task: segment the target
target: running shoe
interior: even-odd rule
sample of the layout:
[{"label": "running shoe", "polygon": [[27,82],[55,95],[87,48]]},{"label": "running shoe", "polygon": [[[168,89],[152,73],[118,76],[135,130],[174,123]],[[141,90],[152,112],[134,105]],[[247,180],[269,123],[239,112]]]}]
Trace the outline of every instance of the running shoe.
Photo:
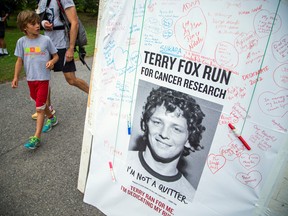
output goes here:
[{"label": "running shoe", "polygon": [[24,144],[24,147],[28,149],[34,149],[40,146],[40,139],[35,136],[31,136],[27,142],[27,143]]},{"label": "running shoe", "polygon": [[53,118],[47,120],[44,126],[43,127],[42,132],[45,133],[51,130],[53,126],[57,125],[58,123],[57,117],[54,115]]}]

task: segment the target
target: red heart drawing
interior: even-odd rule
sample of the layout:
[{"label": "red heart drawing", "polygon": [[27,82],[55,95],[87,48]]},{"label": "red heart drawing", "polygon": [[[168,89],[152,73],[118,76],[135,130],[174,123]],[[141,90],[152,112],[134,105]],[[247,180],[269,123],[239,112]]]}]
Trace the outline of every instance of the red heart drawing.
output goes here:
[{"label": "red heart drawing", "polygon": [[272,46],[272,51],[273,55],[277,61],[282,62],[284,62],[288,60],[288,34],[286,34],[278,41],[273,42]]},{"label": "red heart drawing", "polygon": [[220,170],[225,164],[226,162],[226,158],[224,156],[220,155],[211,154],[208,156],[207,163],[207,164],[211,172],[214,174]]},{"label": "red heart drawing", "polygon": [[231,44],[227,42],[223,41],[218,43],[214,53],[216,62],[219,66],[223,66],[229,68],[234,68],[238,65],[239,59],[239,55],[235,47]]},{"label": "red heart drawing", "polygon": [[256,188],[258,186],[262,179],[262,177],[261,173],[255,170],[252,171],[246,174],[241,172],[236,175],[236,179],[240,181],[243,184],[249,186],[247,187]]},{"label": "red heart drawing", "polygon": [[[255,31],[260,38],[267,36],[268,36],[271,30],[272,26],[274,23],[273,30],[272,34],[273,33],[277,32],[281,27],[282,25],[282,21],[280,16],[278,15],[275,16],[275,14],[270,12],[266,10],[260,10],[255,16],[254,21],[254,25]],[[274,20],[275,17],[275,22]]]},{"label": "red heart drawing", "polygon": [[174,28],[174,32],[178,43],[181,48],[189,51],[199,53],[201,52],[204,45],[207,32],[207,21],[202,10],[200,8],[196,7],[191,9],[187,15],[183,17],[176,21]]},{"label": "red heart drawing", "polygon": [[282,117],[288,113],[288,109],[287,102],[288,94],[287,90],[281,90],[277,92],[276,93],[268,91],[264,92],[259,96],[258,101],[258,105],[260,109],[264,113],[269,116],[280,117]]},{"label": "red heart drawing", "polygon": [[[288,64],[286,63],[281,65],[274,70],[273,75],[274,81],[279,87],[287,90],[288,88],[288,84],[287,86],[288,80]],[[288,35],[287,37],[287,51],[288,49]],[[288,54],[287,56],[287,61],[288,59]]]},{"label": "red heart drawing", "polygon": [[256,166],[260,161],[260,156],[256,154],[252,154],[250,155],[246,153],[243,154],[239,157],[239,161],[242,166],[247,169],[250,169]]}]

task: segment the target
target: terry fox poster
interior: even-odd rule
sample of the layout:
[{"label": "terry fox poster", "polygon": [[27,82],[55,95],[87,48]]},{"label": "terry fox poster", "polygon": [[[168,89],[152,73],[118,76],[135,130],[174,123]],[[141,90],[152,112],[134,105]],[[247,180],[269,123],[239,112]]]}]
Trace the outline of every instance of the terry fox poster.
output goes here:
[{"label": "terry fox poster", "polygon": [[288,45],[287,4],[276,1],[218,1],[134,0],[101,1],[101,8],[95,67],[93,73],[89,112],[87,116],[88,130],[93,136],[92,150],[84,201],[98,208],[108,215],[177,215],[222,216],[253,215],[265,188],[270,187],[267,183],[280,156],[278,153],[286,148],[287,134],[288,89],[287,82],[288,60]]}]

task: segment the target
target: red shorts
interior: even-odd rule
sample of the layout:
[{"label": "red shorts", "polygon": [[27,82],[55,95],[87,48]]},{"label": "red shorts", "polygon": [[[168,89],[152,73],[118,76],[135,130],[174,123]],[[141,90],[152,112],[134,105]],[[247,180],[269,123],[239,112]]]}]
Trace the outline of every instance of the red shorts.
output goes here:
[{"label": "red shorts", "polygon": [[30,96],[36,103],[36,109],[39,109],[44,110],[46,105],[46,101],[48,97],[49,87],[49,80],[46,80],[42,81],[28,81],[28,85],[30,90]]}]

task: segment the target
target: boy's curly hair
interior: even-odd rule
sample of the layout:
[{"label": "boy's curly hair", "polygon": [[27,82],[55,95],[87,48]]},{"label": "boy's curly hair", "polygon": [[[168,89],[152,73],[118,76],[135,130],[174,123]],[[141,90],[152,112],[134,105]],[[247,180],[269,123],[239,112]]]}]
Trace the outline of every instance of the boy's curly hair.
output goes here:
[{"label": "boy's curly hair", "polygon": [[[173,112],[177,109],[175,108],[179,108],[183,111],[182,115],[187,121],[188,130],[189,134],[188,140],[191,147],[192,147],[192,151],[204,149],[200,144],[200,140],[202,139],[202,133],[206,128],[202,125],[202,121],[205,116],[200,107],[192,96],[178,91],[172,90],[164,87],[160,87],[157,89],[152,89],[143,108],[142,116],[140,124],[141,128],[144,133],[144,140],[148,135],[148,128],[147,124],[150,118],[153,114],[157,106],[161,106],[163,104],[167,110],[167,112]],[[185,147],[183,153],[184,157],[190,154],[189,149]]]}]

